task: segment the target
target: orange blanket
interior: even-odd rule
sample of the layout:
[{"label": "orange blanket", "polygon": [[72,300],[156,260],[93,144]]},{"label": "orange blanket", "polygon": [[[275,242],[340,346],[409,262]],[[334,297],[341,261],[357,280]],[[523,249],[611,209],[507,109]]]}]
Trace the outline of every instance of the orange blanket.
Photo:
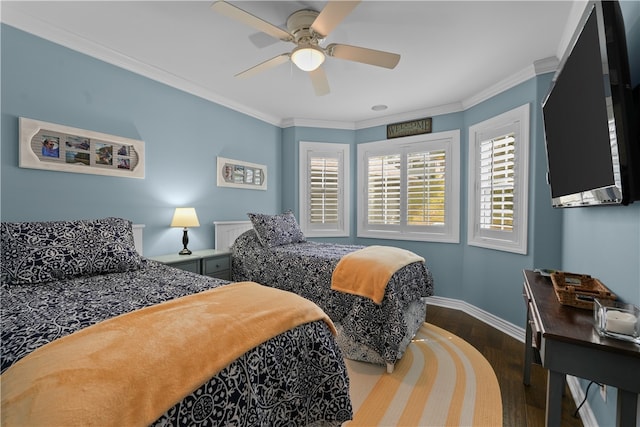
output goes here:
[{"label": "orange blanket", "polygon": [[166,302],[107,320],[52,342],[36,350],[16,363],[0,377],[2,426],[26,425],[75,426],[121,426],[148,425],[242,354],[272,337],[301,324],[324,319],[335,334],[332,323],[321,309],[309,301],[294,294],[248,282],[240,282]]},{"label": "orange blanket", "polygon": [[331,289],[369,298],[378,304],[382,302],[387,284],[392,275],[401,268],[413,262],[425,262],[424,258],[410,251],[394,247],[373,245],[348,254],[340,259],[332,275]]}]

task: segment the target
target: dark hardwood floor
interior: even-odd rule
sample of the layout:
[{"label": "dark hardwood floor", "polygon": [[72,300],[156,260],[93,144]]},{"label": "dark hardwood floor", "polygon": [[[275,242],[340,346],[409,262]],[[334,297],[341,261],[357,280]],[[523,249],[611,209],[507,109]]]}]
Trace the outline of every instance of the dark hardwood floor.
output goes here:
[{"label": "dark hardwood floor", "polygon": [[[432,324],[443,328],[464,339],[480,351],[493,367],[500,385],[503,405],[503,425],[510,427],[535,427],[544,426],[545,414],[546,382],[546,371],[539,365],[533,364],[531,375],[531,385],[526,387],[523,383],[523,370],[524,344],[508,335],[461,311],[437,306],[429,305],[427,309],[426,321]],[[567,387],[563,400],[562,417],[562,427],[583,426],[579,417],[574,417],[576,406]]]}]

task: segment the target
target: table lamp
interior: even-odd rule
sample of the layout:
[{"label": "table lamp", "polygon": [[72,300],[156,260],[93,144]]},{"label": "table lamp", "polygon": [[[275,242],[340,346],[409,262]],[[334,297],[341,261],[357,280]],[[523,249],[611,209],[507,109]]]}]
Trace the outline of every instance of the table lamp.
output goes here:
[{"label": "table lamp", "polygon": [[184,247],[179,253],[181,255],[190,255],[192,252],[187,248],[188,242],[188,227],[199,227],[199,223],[195,209],[195,208],[190,207],[188,208],[176,208],[174,214],[171,224],[171,227],[184,227],[182,242]]}]

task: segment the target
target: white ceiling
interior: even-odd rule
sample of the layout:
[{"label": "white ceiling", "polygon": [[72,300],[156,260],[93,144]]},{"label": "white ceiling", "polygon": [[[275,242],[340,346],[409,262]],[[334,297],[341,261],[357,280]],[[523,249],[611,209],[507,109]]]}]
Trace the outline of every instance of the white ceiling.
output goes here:
[{"label": "white ceiling", "polygon": [[[427,113],[457,111],[475,104],[494,89],[502,89],[534,76],[534,62],[561,56],[577,7],[574,1],[363,1],[329,36],[322,44],[342,43],[398,53],[402,56],[397,67],[392,70],[328,57],[324,65],[332,93],[321,97],[315,96],[309,77],[289,62],[248,79],[233,78],[235,74],[272,57],[291,51],[293,44],[275,40],[253,29],[214,12],[210,7],[213,1],[1,1],[1,18],[5,23],[277,125],[326,123],[336,127],[355,128],[418,117]],[[287,16],[297,10],[307,8],[322,10],[326,1],[232,1],[234,5],[284,29]],[[373,111],[371,107],[380,104],[388,105],[385,111]],[[555,64],[551,59],[542,64]]]}]

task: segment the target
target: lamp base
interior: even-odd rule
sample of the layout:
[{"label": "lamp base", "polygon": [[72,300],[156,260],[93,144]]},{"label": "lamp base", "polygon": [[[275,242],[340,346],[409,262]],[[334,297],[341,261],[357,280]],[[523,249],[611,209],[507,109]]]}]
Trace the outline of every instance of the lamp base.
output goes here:
[{"label": "lamp base", "polygon": [[184,248],[179,252],[179,255],[188,255],[192,254],[192,251],[187,248],[188,242],[189,242],[188,235],[187,227],[184,227],[183,232],[183,237],[182,241],[183,245]]}]

